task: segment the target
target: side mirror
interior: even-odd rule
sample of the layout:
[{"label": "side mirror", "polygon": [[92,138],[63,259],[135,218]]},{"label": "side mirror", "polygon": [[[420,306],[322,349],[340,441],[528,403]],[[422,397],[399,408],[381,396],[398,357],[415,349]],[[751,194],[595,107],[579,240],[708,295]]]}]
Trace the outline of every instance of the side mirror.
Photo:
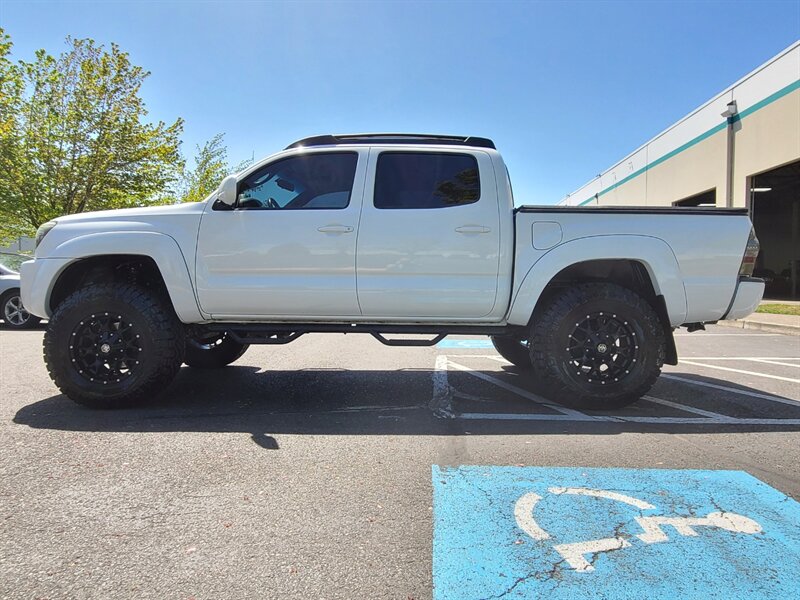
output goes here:
[{"label": "side mirror", "polygon": [[235,175],[230,175],[223,179],[217,191],[216,198],[214,204],[218,206],[223,205],[230,209],[234,207],[236,203],[237,189],[237,179]]}]

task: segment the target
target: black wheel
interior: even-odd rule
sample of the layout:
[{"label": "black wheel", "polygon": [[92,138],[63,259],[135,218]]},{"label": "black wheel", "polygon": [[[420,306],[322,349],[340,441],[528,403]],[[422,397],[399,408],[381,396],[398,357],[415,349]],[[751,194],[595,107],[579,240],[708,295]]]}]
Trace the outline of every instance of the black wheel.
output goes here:
[{"label": "black wheel", "polygon": [[0,313],[5,323],[6,327],[13,329],[27,329],[32,328],[39,324],[41,319],[29,313],[24,307],[21,300],[19,289],[12,289],[5,293],[0,300]]},{"label": "black wheel", "polygon": [[153,399],[172,381],[182,363],[185,343],[183,327],[172,309],[156,293],[133,285],[119,284],[95,284],[74,292],[58,306],[49,322],[44,338],[44,357],[50,376],[62,392],[77,403],[94,408],[117,408],[141,405]]},{"label": "black wheel", "polygon": [[578,285],[553,298],[535,318],[532,333],[532,364],[547,394],[557,401],[591,409],[619,408],[636,401],[650,389],[658,377],[665,359],[665,335],[655,311],[642,297],[630,290],[614,284],[591,283]]},{"label": "black wheel", "polygon": [[187,365],[194,368],[209,369],[220,368],[228,365],[242,356],[249,346],[235,341],[225,333],[216,333],[203,337],[187,337],[184,361]]},{"label": "black wheel", "polygon": [[504,358],[521,369],[526,370],[531,370],[532,368],[530,353],[530,346],[528,341],[512,336],[491,336],[491,340],[498,353]]}]

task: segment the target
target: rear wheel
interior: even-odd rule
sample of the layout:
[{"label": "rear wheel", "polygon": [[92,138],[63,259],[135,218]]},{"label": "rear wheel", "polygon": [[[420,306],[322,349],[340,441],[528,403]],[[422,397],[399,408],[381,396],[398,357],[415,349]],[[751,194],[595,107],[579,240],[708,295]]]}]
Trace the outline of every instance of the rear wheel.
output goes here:
[{"label": "rear wheel", "polygon": [[532,364],[547,394],[557,401],[592,409],[618,408],[636,401],[650,389],[658,377],[665,358],[665,334],[657,315],[647,301],[633,291],[614,284],[589,283],[575,286],[554,297],[535,318],[532,333]]},{"label": "rear wheel", "polygon": [[44,339],[44,358],[51,377],[62,392],[77,403],[94,408],[116,408],[140,405],[153,399],[169,384],[179,370],[184,354],[184,328],[172,309],[156,293],[133,285],[107,284],[93,284],[73,293],[58,306],[49,322]]},{"label": "rear wheel", "polygon": [[220,368],[228,365],[242,356],[250,345],[234,341],[228,334],[223,332],[204,336],[187,337],[184,361],[187,365],[194,368],[209,369]]},{"label": "rear wheel", "polygon": [[0,315],[4,320],[6,327],[13,329],[28,329],[34,327],[40,323],[40,319],[27,311],[22,303],[19,289],[15,289],[9,291],[0,298]]},{"label": "rear wheel", "polygon": [[508,361],[523,370],[531,370],[532,366],[530,354],[530,346],[528,341],[514,336],[491,336],[491,340],[495,348],[500,355]]}]

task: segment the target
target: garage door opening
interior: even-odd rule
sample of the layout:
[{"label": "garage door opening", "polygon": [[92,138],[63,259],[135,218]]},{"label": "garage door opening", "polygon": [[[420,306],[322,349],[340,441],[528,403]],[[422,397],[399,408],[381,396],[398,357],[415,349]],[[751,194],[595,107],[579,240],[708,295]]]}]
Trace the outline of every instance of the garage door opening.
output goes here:
[{"label": "garage door opening", "polygon": [[699,194],[680,200],[673,202],[673,206],[680,207],[711,207],[716,206],[716,188],[715,188]]},{"label": "garage door opening", "polygon": [[800,300],[800,160],[750,178],[750,209],[756,233],[761,243],[761,250],[758,258],[754,275],[766,279],[765,298]]}]

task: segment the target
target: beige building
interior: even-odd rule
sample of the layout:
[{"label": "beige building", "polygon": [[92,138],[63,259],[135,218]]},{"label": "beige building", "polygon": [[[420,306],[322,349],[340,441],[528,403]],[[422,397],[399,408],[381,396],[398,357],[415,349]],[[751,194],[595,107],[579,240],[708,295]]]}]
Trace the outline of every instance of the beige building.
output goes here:
[{"label": "beige building", "polygon": [[749,209],[762,247],[757,266],[757,275],[767,278],[767,295],[773,297],[800,298],[800,123],[800,45],[799,41],[738,81],[561,201],[563,205],[692,206],[745,207]]}]

